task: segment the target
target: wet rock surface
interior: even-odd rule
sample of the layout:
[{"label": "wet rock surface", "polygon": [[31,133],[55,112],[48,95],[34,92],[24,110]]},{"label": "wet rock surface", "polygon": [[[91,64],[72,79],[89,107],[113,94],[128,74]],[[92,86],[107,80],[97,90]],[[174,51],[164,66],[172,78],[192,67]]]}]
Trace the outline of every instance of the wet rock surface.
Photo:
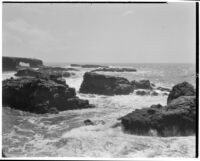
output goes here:
[{"label": "wet rock surface", "polygon": [[[151,135],[152,131],[156,132],[157,135],[162,136],[185,136],[194,134],[196,131],[196,98],[193,94],[195,93],[191,92],[191,96],[186,95],[184,94],[189,94],[187,90],[183,90],[181,94],[181,92],[179,92],[179,97],[176,98],[170,101],[167,106],[161,106],[160,104],[156,105],[152,105],[151,107],[141,109],[137,109],[131,113],[127,114],[127,115],[120,118],[122,126],[125,131],[133,134],[146,135]],[[184,81],[182,85],[182,83],[174,86],[172,91],[178,88],[177,87],[185,87],[186,82],[185,84]],[[186,87],[191,87],[191,85],[187,84]],[[181,89],[183,88],[179,88],[177,89]]]},{"label": "wet rock surface", "polygon": [[44,78],[45,77],[69,77],[75,75],[74,73],[68,72],[68,69],[59,67],[42,67],[36,70],[31,68],[29,68],[19,69],[15,75],[16,76],[25,76],[40,77]]},{"label": "wet rock surface", "polygon": [[144,91],[138,90],[140,91],[136,91],[136,95],[144,96],[145,95],[150,95],[150,91]]},{"label": "wet rock surface", "polygon": [[21,77],[23,78],[13,79],[8,79],[3,81],[3,105],[6,106],[24,111],[26,111],[39,114],[50,113],[58,113],[58,111],[62,111],[76,109],[89,108],[93,107],[93,106],[89,104],[88,100],[83,100],[76,97],[75,89],[74,88],[70,88],[65,82],[54,79],[46,79],[31,77]]},{"label": "wet rock surface", "polygon": [[79,91],[82,93],[98,94],[107,95],[125,95],[129,94],[133,92],[133,87],[126,78],[118,77],[103,75],[92,72],[86,72],[84,75],[84,79],[82,83]]},{"label": "wet rock surface", "polygon": [[145,80],[135,81],[136,80],[130,82],[134,87],[134,89],[151,89],[149,90],[153,89],[153,85],[149,80]]},{"label": "wet rock surface", "polygon": [[187,82],[183,82],[181,83],[180,83],[176,85],[172,88],[172,90],[169,95],[167,100],[167,104],[168,104],[174,99],[178,98],[180,96],[193,96],[195,95],[195,91],[193,86]]}]

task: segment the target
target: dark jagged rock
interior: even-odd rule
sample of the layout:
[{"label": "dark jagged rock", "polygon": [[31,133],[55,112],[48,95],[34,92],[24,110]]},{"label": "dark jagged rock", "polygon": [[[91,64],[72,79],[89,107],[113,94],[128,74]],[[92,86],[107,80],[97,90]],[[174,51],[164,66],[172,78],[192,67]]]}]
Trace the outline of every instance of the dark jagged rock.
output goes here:
[{"label": "dark jagged rock", "polygon": [[184,82],[174,86],[168,98],[168,102],[167,106],[161,106],[160,104],[156,105],[152,105],[150,108],[138,109],[132,112],[121,118],[121,122],[123,127],[125,131],[132,133],[144,135],[148,135],[152,130],[157,132],[158,135],[163,136],[177,136],[181,135],[185,136],[194,134],[196,130],[196,99],[195,92],[193,86],[186,82]]},{"label": "dark jagged rock", "polygon": [[134,87],[134,89],[151,89],[149,90],[153,89],[152,83],[148,80],[143,80],[137,81],[133,80],[135,81],[131,81],[131,83]]},{"label": "dark jagged rock", "polygon": [[177,136],[181,135],[185,136],[194,134],[196,129],[196,97],[194,96],[182,96],[178,98],[173,100],[169,105],[165,106],[157,105],[153,105],[149,108],[139,109],[137,109],[131,113],[130,113],[123,117],[121,119],[122,126],[125,131],[128,132],[135,134],[145,135],[149,135],[152,130],[156,131],[157,135],[162,136]]},{"label": "dark jagged rock", "polygon": [[110,72],[136,72],[137,70],[133,68],[114,68],[104,67],[106,68],[101,68],[93,70],[93,72],[99,71]]},{"label": "dark jagged rock", "polygon": [[29,68],[19,69],[15,75],[16,76],[24,76],[39,77],[43,78],[48,77],[46,78],[55,77],[69,77],[75,74],[73,73],[71,73],[67,71],[65,71],[65,68],[55,67],[56,68],[52,67],[42,67],[37,70],[36,70]]},{"label": "dark jagged rock", "polygon": [[155,89],[162,91],[170,92],[171,90],[168,88],[162,87],[158,87]]},{"label": "dark jagged rock", "polygon": [[150,91],[136,91],[136,95],[144,96],[145,95],[150,95]]},{"label": "dark jagged rock", "polygon": [[107,95],[124,95],[129,94],[133,92],[133,87],[129,82],[127,79],[120,77],[108,76],[95,73],[91,72],[86,72],[84,75],[84,79],[82,83],[79,91],[82,93],[98,94]]},{"label": "dark jagged rock", "polygon": [[33,69],[29,68],[24,68],[26,69],[19,69],[15,75],[16,76],[26,76],[37,77],[41,76],[42,73]]},{"label": "dark jagged rock", "polygon": [[84,124],[88,126],[89,125],[94,125],[94,123],[89,119],[85,120],[84,119]]},{"label": "dark jagged rock", "polygon": [[181,96],[193,96],[195,95],[195,91],[193,86],[187,82],[182,82],[184,83],[180,83],[176,85],[172,88],[172,90],[169,95],[167,100],[167,104],[169,104],[172,100],[177,98]]},{"label": "dark jagged rock", "polygon": [[21,61],[23,63],[28,63],[31,68],[37,68],[41,66],[43,66],[43,64],[42,60],[36,59],[27,58],[11,57],[7,57],[3,56],[2,62],[3,66],[3,71],[16,71],[20,65]]},{"label": "dark jagged rock", "polygon": [[6,106],[24,111],[41,114],[48,113],[56,113],[59,111],[69,110],[74,109],[91,108],[92,107],[87,100],[83,100],[76,97],[75,89],[70,87],[62,82],[61,85],[57,80],[57,82],[51,79],[44,79],[32,77],[21,77],[23,78],[13,79],[8,79],[3,81],[3,105]]}]

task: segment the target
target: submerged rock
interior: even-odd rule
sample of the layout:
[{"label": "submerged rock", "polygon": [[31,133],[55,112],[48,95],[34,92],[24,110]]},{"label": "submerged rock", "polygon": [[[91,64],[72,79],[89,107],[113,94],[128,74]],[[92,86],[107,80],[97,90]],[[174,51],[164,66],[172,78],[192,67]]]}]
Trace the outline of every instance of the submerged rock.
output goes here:
[{"label": "submerged rock", "polygon": [[105,68],[101,68],[93,70],[93,72],[99,71],[110,72],[136,72],[137,70],[133,68],[117,68],[111,67],[113,68],[107,67]]},{"label": "submerged rock", "polygon": [[89,125],[94,125],[94,123],[89,119],[85,120],[84,119],[84,124],[88,126]]},{"label": "submerged rock", "polygon": [[151,93],[151,96],[158,96],[159,95],[158,92],[154,91]]},{"label": "submerged rock", "polygon": [[126,78],[118,77],[103,75],[91,72],[87,72],[84,74],[84,78],[79,91],[80,91],[80,93],[100,94],[105,95],[125,95],[129,94],[133,92],[133,87]]},{"label": "submerged rock", "polygon": [[136,91],[136,95],[144,96],[145,95],[150,95],[150,91]]},{"label": "submerged rock", "polygon": [[[191,96],[186,96],[184,90],[185,92],[185,86],[187,87],[192,87],[184,82],[173,87],[172,93],[177,90],[177,87],[179,89],[177,93],[175,92],[177,97],[173,99],[170,99],[170,104],[169,102],[167,106],[161,106],[160,104],[156,105],[152,105],[150,108],[137,109],[134,111],[121,118],[121,124],[125,131],[135,134],[145,135],[149,135],[149,134],[152,130],[156,131],[157,135],[164,136],[177,136],[181,135],[185,136],[194,134],[196,131],[196,97],[192,95],[195,93],[191,92],[190,91]],[[191,88],[189,88],[190,90],[193,91]]]},{"label": "submerged rock", "polygon": [[134,87],[134,89],[151,89],[149,90],[153,89],[153,87],[152,83],[148,80],[143,80],[137,81],[133,80],[135,81],[131,81],[131,83]]},{"label": "submerged rock", "polygon": [[170,92],[171,90],[168,88],[162,87],[158,87],[155,89],[162,91]]},{"label": "submerged rock", "polygon": [[67,84],[57,82],[53,80],[49,79],[45,79],[30,77],[21,77],[23,78],[13,79],[8,79],[3,81],[3,105],[6,106],[24,111],[26,111],[40,114],[49,113],[57,113],[58,111],[62,111],[74,109],[90,108],[92,107],[87,100],[83,100],[76,97],[75,89],[74,88],[70,88]]},{"label": "submerged rock", "polygon": [[195,95],[195,91],[193,86],[187,82],[182,82],[184,83],[180,83],[176,85],[172,88],[172,90],[169,95],[167,100],[167,104],[169,104],[172,100],[177,98],[181,96],[193,96]]}]

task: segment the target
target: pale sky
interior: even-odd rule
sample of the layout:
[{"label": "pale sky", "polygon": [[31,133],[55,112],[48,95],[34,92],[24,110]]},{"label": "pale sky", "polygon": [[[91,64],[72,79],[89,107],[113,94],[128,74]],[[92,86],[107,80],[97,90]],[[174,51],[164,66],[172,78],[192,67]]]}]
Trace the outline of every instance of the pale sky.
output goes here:
[{"label": "pale sky", "polygon": [[54,4],[44,4],[40,3],[34,4],[3,4],[3,56],[11,56],[37,58],[41,59],[45,62],[52,62],[103,63],[183,63],[195,63],[195,3],[181,2],[177,3],[174,2],[166,4],[72,4],[68,3]]}]

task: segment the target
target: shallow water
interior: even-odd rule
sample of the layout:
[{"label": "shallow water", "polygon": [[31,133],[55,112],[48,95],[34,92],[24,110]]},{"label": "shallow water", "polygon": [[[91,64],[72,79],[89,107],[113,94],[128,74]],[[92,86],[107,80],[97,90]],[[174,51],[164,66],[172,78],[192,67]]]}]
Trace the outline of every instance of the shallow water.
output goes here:
[{"label": "shallow water", "polygon": [[[139,96],[135,95],[135,92],[129,95],[108,96],[91,94],[80,94],[78,91],[82,81],[84,72],[88,71],[93,69],[82,69],[74,76],[66,79],[66,83],[75,88],[79,97],[84,99],[88,99],[90,103],[94,104],[95,108],[91,109],[73,110],[65,111],[58,114],[51,114],[39,115],[12,109],[8,107],[3,107],[3,149],[6,155],[10,157],[41,157],[47,156],[58,157],[118,157],[122,158],[139,157],[195,157],[195,136],[179,137],[140,136],[127,134],[123,132],[120,126],[117,126],[119,122],[117,119],[136,109],[147,107],[153,104],[159,104],[166,105],[167,96],[163,96],[161,92],[158,96]],[[187,81],[195,85],[195,79],[192,77],[194,69],[192,65],[188,66],[173,65],[159,65],[156,69],[156,65],[131,65],[137,69],[138,69],[138,72],[132,72],[116,73],[106,72],[106,74],[126,77],[130,80],[149,79],[158,86],[171,87],[178,82]],[[87,119],[91,120],[96,124],[93,126],[85,126],[83,121]],[[9,77],[14,75],[14,73],[3,73],[3,79],[9,78]],[[171,66],[174,70],[169,71]]]}]

